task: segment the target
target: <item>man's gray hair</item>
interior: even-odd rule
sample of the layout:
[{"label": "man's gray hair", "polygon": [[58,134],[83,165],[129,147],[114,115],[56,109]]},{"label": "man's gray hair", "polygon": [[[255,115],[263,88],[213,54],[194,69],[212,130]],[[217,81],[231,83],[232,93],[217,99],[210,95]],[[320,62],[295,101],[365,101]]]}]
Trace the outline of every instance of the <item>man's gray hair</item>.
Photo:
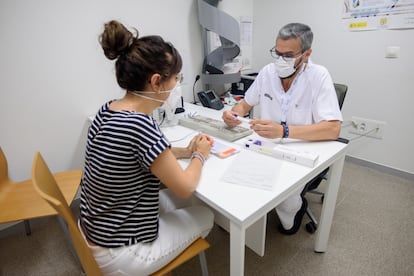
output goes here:
[{"label": "man's gray hair", "polygon": [[302,52],[303,52],[311,48],[312,43],[313,39],[313,33],[310,27],[304,24],[300,23],[290,23],[281,28],[278,34],[277,39],[280,39],[285,40],[298,38],[301,40],[302,48]]}]

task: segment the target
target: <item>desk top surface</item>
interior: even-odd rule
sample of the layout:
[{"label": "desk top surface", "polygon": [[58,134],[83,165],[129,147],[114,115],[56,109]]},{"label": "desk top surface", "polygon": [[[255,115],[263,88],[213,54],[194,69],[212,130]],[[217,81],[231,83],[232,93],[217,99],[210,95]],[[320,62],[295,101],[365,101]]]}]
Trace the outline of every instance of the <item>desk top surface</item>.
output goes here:
[{"label": "desk top surface", "polygon": [[[346,144],[334,141],[312,142],[284,139],[284,146],[311,151],[317,153],[319,157],[316,165],[312,168],[257,153],[244,148],[243,145],[247,137],[231,143],[223,140],[223,143],[231,145],[240,149],[240,153],[224,159],[211,155],[205,164],[195,195],[236,223],[247,226],[254,222],[258,217],[263,215],[284,200],[294,191],[302,187],[321,171],[345,155]],[[223,175],[237,159],[239,155],[252,161],[262,164],[271,164],[275,169],[276,176],[272,191],[229,183],[222,180]],[[195,131],[176,124],[176,126],[162,128],[165,134],[174,146],[185,146],[196,133]],[[185,112],[181,116],[194,112],[217,119],[221,118],[222,112],[190,104],[185,104]],[[179,160],[184,168],[190,160]],[[257,134],[251,134],[257,139]]]}]

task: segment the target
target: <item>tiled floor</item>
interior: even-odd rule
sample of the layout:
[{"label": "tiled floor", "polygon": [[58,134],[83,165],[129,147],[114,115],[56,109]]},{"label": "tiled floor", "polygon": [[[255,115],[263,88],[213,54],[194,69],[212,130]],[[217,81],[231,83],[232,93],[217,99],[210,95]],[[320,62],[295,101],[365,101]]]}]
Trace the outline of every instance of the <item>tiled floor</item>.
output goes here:
[{"label": "tiled floor", "polygon": [[[313,249],[315,236],[306,232],[304,227],[294,236],[284,236],[275,231],[278,221],[274,212],[268,214],[266,249],[264,257],[260,257],[250,250],[246,249],[245,275],[414,275],[414,182],[386,174],[345,161],[344,170],[327,252],[322,254],[314,253]],[[22,223],[0,232],[0,275],[80,275],[80,269],[70,251],[59,224],[54,217],[32,221],[32,236],[25,236]],[[211,245],[206,253],[210,276],[229,275],[229,235],[218,227],[214,227],[207,239]],[[201,275],[197,257],[175,270],[175,276]],[[309,194],[308,201],[314,213],[319,214],[320,208],[319,197]],[[309,220],[305,217],[304,223]]]}]

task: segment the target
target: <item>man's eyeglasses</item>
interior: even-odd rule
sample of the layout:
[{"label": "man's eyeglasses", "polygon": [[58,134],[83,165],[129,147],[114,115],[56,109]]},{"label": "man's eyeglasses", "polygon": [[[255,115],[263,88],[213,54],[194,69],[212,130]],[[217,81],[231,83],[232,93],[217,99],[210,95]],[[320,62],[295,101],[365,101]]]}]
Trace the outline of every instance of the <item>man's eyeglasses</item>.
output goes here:
[{"label": "man's eyeglasses", "polygon": [[281,53],[277,51],[276,51],[275,47],[274,47],[269,50],[272,57],[276,59],[279,59],[277,58],[282,57],[283,60],[287,62],[293,61],[296,57],[297,55],[302,54],[303,56],[303,52],[301,51],[300,51],[296,53]]}]

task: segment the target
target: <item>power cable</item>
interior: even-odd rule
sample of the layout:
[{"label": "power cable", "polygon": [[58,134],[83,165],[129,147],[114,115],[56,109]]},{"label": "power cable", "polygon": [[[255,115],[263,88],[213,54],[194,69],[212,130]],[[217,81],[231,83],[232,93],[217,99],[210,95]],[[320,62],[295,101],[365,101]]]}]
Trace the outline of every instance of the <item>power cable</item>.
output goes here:
[{"label": "power cable", "polygon": [[200,75],[197,75],[195,79],[195,81],[193,85],[193,100],[194,98],[193,104],[194,104],[198,103],[196,102],[195,91],[195,85],[200,78]]}]

